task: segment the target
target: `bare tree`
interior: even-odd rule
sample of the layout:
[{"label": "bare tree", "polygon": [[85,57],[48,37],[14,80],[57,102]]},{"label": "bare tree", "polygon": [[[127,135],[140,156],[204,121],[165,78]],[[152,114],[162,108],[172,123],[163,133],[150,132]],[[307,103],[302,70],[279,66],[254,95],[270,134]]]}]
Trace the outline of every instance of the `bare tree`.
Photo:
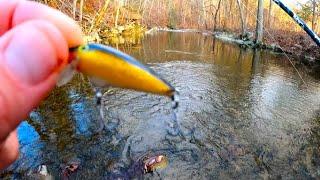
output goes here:
[{"label": "bare tree", "polygon": [[273,0],[270,0],[269,3],[268,17],[267,26],[268,28],[272,28],[272,14]]},{"label": "bare tree", "polygon": [[219,0],[217,7],[215,12],[214,19],[213,31],[215,31],[217,27],[217,24],[216,26],[217,22],[217,16],[219,12],[221,5],[222,0]]},{"label": "bare tree", "polygon": [[121,6],[119,0],[116,1],[117,6],[115,7],[117,7],[116,11],[115,20],[114,22],[115,24],[114,23],[115,27],[118,27],[118,22],[120,10]]},{"label": "bare tree", "polygon": [[204,27],[207,28],[206,17],[207,16],[206,13],[206,9],[205,0],[202,0],[202,8],[201,6],[202,12],[202,24],[206,26]]},{"label": "bare tree", "polygon": [[315,30],[316,22],[316,6],[317,4],[316,0],[312,0],[312,30]]},{"label": "bare tree", "polygon": [[73,12],[72,10],[73,19],[76,19],[76,15],[77,3],[78,0],[73,0]]},{"label": "bare tree", "polygon": [[107,10],[110,0],[105,0],[104,3],[104,5],[100,9],[93,19],[92,18],[92,23],[89,29],[89,32],[92,32],[95,28],[99,28],[99,27],[101,24],[104,18],[107,11]]},{"label": "bare tree", "polygon": [[256,29],[256,42],[257,44],[262,43],[263,35],[263,10],[264,12],[263,7],[263,0],[258,0],[258,10],[257,14]]},{"label": "bare tree", "polygon": [[80,10],[79,17],[79,21],[81,24],[83,17],[83,10],[84,0],[80,0],[80,7],[79,11]]},{"label": "bare tree", "polygon": [[237,2],[239,10],[241,22],[241,27],[242,31],[241,34],[242,32],[241,36],[244,36],[246,33],[246,23],[244,19],[244,16],[242,6],[241,0],[237,0]]}]

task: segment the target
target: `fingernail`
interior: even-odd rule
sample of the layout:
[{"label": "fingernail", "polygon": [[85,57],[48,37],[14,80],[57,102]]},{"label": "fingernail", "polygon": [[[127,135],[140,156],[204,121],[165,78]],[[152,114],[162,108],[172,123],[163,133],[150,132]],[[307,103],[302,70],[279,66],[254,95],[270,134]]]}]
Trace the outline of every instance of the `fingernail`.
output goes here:
[{"label": "fingernail", "polygon": [[40,83],[49,77],[53,70],[57,65],[57,59],[55,49],[48,39],[47,39],[46,35],[39,30],[35,28],[31,28],[24,31],[18,31],[14,34],[9,43],[5,51],[5,60],[8,68],[13,77],[14,77],[23,83],[30,85],[35,85]]}]

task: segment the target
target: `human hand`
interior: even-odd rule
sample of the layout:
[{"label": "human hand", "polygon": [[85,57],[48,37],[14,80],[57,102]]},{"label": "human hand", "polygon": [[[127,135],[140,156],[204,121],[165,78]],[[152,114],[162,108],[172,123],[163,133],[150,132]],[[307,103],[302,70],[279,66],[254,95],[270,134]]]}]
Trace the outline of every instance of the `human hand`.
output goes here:
[{"label": "human hand", "polygon": [[80,27],[70,18],[58,11],[36,2],[20,0],[0,0],[0,170],[11,164],[18,156],[18,152],[19,146],[16,132],[16,128],[23,119],[26,118],[32,109],[36,107],[55,85],[59,73],[67,61],[69,47],[73,47],[81,44],[82,40]]}]

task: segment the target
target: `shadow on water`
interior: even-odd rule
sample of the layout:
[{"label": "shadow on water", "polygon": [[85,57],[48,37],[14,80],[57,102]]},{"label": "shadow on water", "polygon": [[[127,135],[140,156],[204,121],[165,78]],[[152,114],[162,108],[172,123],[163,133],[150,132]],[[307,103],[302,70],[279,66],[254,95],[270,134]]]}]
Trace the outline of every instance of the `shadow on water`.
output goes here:
[{"label": "shadow on water", "polygon": [[118,45],[118,47],[149,65],[181,91],[177,119],[174,118],[170,100],[163,97],[113,88],[106,89],[103,100],[104,119],[106,127],[103,132],[95,133],[99,126],[99,115],[94,103],[92,87],[82,76],[78,76],[67,86],[56,89],[42,105],[31,113],[29,118],[18,127],[21,154],[18,161],[0,174],[1,178],[32,178],[37,176],[36,169],[42,164],[47,165],[49,173],[56,178],[61,175],[61,167],[68,162],[81,161],[80,168],[70,178],[88,178],[92,179],[111,178],[116,174],[124,178],[142,176],[131,171],[134,161],[146,155],[163,154],[167,156],[169,161],[168,167],[160,170],[155,175],[148,174],[142,177],[149,179],[171,179],[238,178],[242,179],[265,178],[320,178],[320,140],[320,117],[319,113],[320,93],[320,82],[302,67],[297,66],[306,84],[301,80],[290,63],[283,55],[260,51],[241,49],[236,45],[228,44],[216,40],[213,46],[211,37],[195,33],[173,33],[162,32],[152,35],[148,35],[134,45]]}]

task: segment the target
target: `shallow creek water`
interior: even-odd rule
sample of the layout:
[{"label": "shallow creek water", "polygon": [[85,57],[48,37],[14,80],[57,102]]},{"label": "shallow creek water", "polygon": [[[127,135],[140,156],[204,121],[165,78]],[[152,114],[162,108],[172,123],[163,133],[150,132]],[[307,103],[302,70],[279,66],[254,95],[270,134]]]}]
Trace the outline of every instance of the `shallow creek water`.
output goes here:
[{"label": "shallow creek water", "polygon": [[180,100],[176,116],[172,109],[171,99],[164,97],[114,88],[104,89],[103,106],[105,129],[101,132],[96,132],[99,128],[99,114],[95,105],[93,89],[85,77],[78,75],[66,86],[55,89],[43,104],[31,113],[29,118],[18,127],[21,154],[19,158],[12,166],[0,173],[0,178],[9,179],[33,179],[38,177],[37,168],[41,165],[46,165],[50,175],[57,179],[61,177],[61,166],[74,161],[81,162],[76,172],[70,175],[69,179],[112,179],[115,174],[127,177],[127,172],[137,159],[146,155],[164,154],[168,158],[169,164],[165,169],[159,169],[157,173],[131,177],[150,179],[253,179],[276,178],[291,179],[320,178],[320,79],[302,65],[296,65],[303,78],[303,82],[286,57],[280,54],[273,54],[269,52],[240,49],[237,45],[225,43],[197,33],[185,33],[159,32],[136,41],[116,46],[150,66],[180,91]]}]

